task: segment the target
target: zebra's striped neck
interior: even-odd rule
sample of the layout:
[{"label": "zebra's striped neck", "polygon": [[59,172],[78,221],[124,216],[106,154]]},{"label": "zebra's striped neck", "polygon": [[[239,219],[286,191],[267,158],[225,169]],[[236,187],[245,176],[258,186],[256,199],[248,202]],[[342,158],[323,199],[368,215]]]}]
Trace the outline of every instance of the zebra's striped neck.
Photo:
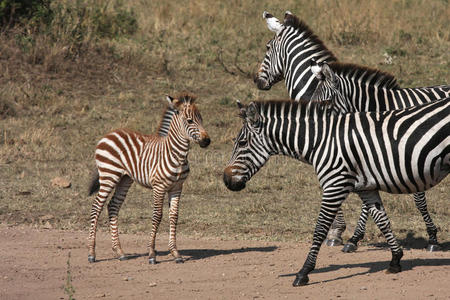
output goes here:
[{"label": "zebra's striped neck", "polygon": [[167,136],[167,135],[169,131],[170,127],[173,117],[176,113],[176,110],[172,108],[168,107],[167,107],[159,124],[157,132],[159,136]]},{"label": "zebra's striped neck", "polygon": [[334,128],[337,118],[331,109],[327,108],[320,104],[311,102],[307,103],[303,102],[279,101],[270,101],[268,102],[258,102],[263,126],[262,132],[266,137],[268,152],[272,154],[283,154],[300,160],[312,164],[316,155],[316,151],[319,145],[330,139],[332,135],[324,135],[323,132],[329,132],[329,128]]},{"label": "zebra's striped neck", "polygon": [[331,62],[338,60],[334,55],[312,31],[303,22],[299,22],[297,26],[287,26],[282,35],[281,42],[281,49],[283,60],[283,73],[290,98],[298,101],[301,99],[306,100],[310,100],[312,95],[317,87],[318,81],[310,70],[310,67],[312,59],[318,62],[326,61]]},{"label": "zebra's striped neck", "polygon": [[171,162],[178,162],[180,165],[186,163],[189,149],[190,141],[185,129],[181,118],[177,114],[173,114],[169,129],[167,132],[167,136],[163,137],[163,141],[164,145],[170,148],[169,155],[172,157]]}]

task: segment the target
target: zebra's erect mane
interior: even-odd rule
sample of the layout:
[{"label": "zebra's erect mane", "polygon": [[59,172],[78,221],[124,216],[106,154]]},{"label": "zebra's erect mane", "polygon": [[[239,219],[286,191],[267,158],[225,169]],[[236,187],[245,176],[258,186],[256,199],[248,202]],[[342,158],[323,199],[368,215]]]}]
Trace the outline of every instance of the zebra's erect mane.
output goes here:
[{"label": "zebra's erect mane", "polygon": [[286,16],[284,20],[284,26],[289,26],[295,29],[304,34],[304,39],[308,38],[315,44],[320,45],[320,46],[329,56],[327,60],[327,61],[331,62],[332,61],[337,61],[337,59],[333,53],[328,49],[320,38],[311,30],[307,24],[300,20],[297,16],[290,14],[286,14]]},{"label": "zebra's erect mane", "polygon": [[[332,109],[323,101],[310,101],[302,100],[294,102],[290,99],[275,99],[271,100],[256,100],[252,102],[259,108],[264,107],[264,111],[269,106],[273,105],[281,107],[283,105],[288,106],[292,106],[292,109],[296,109],[300,106],[309,109],[315,113],[323,114],[332,112]],[[243,119],[247,118],[246,117],[246,113],[244,109],[239,112],[239,117]],[[283,117],[282,115],[278,117]]]},{"label": "zebra's erect mane", "polygon": [[376,69],[349,63],[331,62],[329,65],[332,70],[338,75],[348,77],[362,78],[361,83],[365,83],[369,85],[375,86],[379,88],[393,89],[400,88],[394,76],[386,72]]},{"label": "zebra's erect mane", "polygon": [[[158,127],[157,132],[159,136],[167,136],[173,116],[176,114],[177,110],[168,106],[167,106],[164,112],[163,113],[162,118]],[[178,100],[175,104],[177,107],[182,104],[188,103],[193,104],[196,98],[197,97],[193,95],[188,93],[183,93],[181,94],[174,99]]]}]

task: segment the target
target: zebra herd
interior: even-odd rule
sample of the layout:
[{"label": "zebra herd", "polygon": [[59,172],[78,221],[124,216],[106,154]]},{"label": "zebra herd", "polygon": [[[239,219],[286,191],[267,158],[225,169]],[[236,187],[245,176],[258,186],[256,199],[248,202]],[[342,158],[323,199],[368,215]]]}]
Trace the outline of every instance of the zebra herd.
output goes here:
[{"label": "zebra herd", "polygon": [[[263,17],[274,36],[267,45],[267,52],[254,80],[259,89],[268,90],[275,84],[284,79],[291,100],[267,101],[256,101],[246,105],[238,102],[239,115],[243,122],[234,144],[230,160],[223,172],[223,179],[227,188],[233,191],[240,191],[272,155],[286,155],[312,165],[318,177],[322,193],[322,201],[310,251],[304,264],[293,283],[295,287],[309,282],[308,274],[313,270],[321,246],[328,236],[327,245],[336,245],[342,242],[341,235],[346,226],[340,206],[350,193],[356,193],[362,200],[362,210],[355,233],[343,248],[345,252],[355,251],[358,241],[363,238],[369,213],[385,237],[392,252],[392,258],[387,272],[395,273],[401,271],[402,250],[393,234],[378,191],[397,194],[414,193],[415,202],[424,219],[429,237],[428,250],[438,250],[437,230],[428,212],[424,192],[442,181],[450,171],[450,85],[419,88],[400,88],[392,76],[380,71],[356,65],[340,63],[334,55],[308,27],[290,12],[286,12],[283,23],[265,11]],[[188,155],[190,141],[207,148],[211,140],[202,125],[202,118],[192,95],[183,94],[175,98],[167,96],[168,104],[156,135],[146,135],[122,129],[109,133],[98,142],[95,153],[97,173],[91,184],[90,193],[98,192],[91,209],[91,225],[89,233],[89,262],[95,262],[95,239],[98,217],[110,193],[116,189],[108,205],[108,211],[113,251],[120,260],[127,258],[120,244],[118,234],[118,212],[133,181],[153,190],[154,205],[149,250],[149,263],[156,264],[155,237],[161,220],[163,198],[168,193],[170,226],[169,249],[176,262],[184,262],[176,247],[176,228],[178,216],[178,205],[183,183],[189,174]]]}]

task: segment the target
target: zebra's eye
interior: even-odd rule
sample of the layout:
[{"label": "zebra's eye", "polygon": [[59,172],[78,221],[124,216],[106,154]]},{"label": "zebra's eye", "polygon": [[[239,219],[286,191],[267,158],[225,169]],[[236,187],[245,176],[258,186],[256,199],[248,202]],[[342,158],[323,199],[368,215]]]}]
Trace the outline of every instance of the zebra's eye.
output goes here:
[{"label": "zebra's eye", "polygon": [[191,125],[192,124],[195,122],[191,119],[187,119],[187,123]]},{"label": "zebra's eye", "polygon": [[242,140],[238,141],[239,148],[240,147],[245,147],[247,144],[247,140]]}]

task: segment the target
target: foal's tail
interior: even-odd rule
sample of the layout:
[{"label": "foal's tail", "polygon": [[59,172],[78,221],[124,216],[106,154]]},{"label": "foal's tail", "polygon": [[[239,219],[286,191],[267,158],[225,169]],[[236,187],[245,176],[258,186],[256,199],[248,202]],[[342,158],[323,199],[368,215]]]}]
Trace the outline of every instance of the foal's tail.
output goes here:
[{"label": "foal's tail", "polygon": [[99,174],[97,169],[96,169],[92,179],[89,186],[89,193],[88,195],[90,196],[98,191],[99,191],[100,187],[99,178]]}]

